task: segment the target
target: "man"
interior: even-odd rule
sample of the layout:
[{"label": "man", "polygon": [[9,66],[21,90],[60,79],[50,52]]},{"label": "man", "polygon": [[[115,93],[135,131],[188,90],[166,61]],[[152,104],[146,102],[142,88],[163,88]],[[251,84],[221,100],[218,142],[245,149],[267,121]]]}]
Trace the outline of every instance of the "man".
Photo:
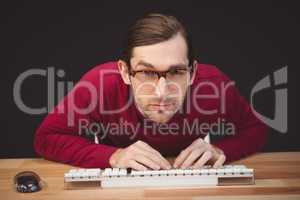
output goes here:
[{"label": "man", "polygon": [[[239,94],[233,82],[215,67],[211,65],[198,64],[194,56],[189,36],[183,26],[175,17],[158,14],[149,14],[135,23],[129,30],[124,46],[122,58],[117,62],[110,62],[97,66],[87,73],[72,90],[48,116],[37,130],[35,140],[35,148],[38,153],[47,159],[58,161],[82,167],[108,167],[131,168],[138,170],[181,168],[198,168],[206,164],[210,164],[216,168],[221,166],[225,161],[229,162],[249,155],[262,149],[267,139],[267,128],[253,114],[248,104]],[[208,134],[222,135],[221,139],[210,144],[203,139]],[[175,163],[170,163],[166,160],[165,156],[175,156]],[[87,137],[93,135],[95,143]]]}]

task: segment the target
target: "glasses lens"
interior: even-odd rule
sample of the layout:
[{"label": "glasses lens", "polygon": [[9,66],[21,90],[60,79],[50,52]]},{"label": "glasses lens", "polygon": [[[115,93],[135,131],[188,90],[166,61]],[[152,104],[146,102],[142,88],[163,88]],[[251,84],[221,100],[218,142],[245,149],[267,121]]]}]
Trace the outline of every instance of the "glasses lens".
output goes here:
[{"label": "glasses lens", "polygon": [[140,71],[142,72],[137,72],[135,76],[137,76],[135,77],[141,81],[156,81],[158,78],[157,74],[155,72],[151,71]]},{"label": "glasses lens", "polygon": [[188,75],[188,71],[186,70],[177,70],[175,71],[169,71],[167,74],[167,80],[173,81],[176,82],[180,82],[186,80]]},{"label": "glasses lens", "polygon": [[[175,71],[170,71],[166,73],[166,79],[170,81],[178,82],[182,81],[186,79],[188,75],[188,71],[186,70],[173,70]],[[141,72],[136,72],[135,76],[138,80],[143,81],[149,81],[153,82],[157,81],[159,76],[157,72],[151,71],[139,71]]]}]

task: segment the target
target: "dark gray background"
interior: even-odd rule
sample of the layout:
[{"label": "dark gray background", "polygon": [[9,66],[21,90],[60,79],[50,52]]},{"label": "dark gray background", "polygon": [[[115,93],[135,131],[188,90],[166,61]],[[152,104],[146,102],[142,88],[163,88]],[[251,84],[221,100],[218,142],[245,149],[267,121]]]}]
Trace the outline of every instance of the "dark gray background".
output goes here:
[{"label": "dark gray background", "polygon": [[[288,134],[281,134],[273,129],[265,151],[285,151],[300,150],[299,134],[296,126],[297,114],[297,104],[296,64],[291,60],[299,52],[297,44],[299,35],[299,12],[296,5],[283,1],[204,1],[184,1],[180,4],[174,1],[140,2],[124,1],[104,3],[103,1],[88,1],[77,3],[73,1],[20,1],[1,4],[1,128],[0,157],[31,157],[36,156],[33,147],[33,140],[35,129],[46,115],[28,115],[19,110],[13,100],[13,83],[19,74],[30,68],[40,68],[45,69],[50,66],[62,69],[66,72],[66,76],[58,81],[77,81],[86,72],[97,64],[117,59],[120,54],[122,37],[128,26],[137,18],[149,12],[160,12],[173,15],[179,18],[190,30],[192,34],[199,61],[216,65],[236,82],[242,94],[249,100],[250,91],[257,81],[285,65],[289,65],[289,91]],[[46,106],[46,78],[32,77],[23,84],[22,95],[25,103],[34,107]],[[255,99],[257,109],[266,115],[272,117],[274,110],[274,88],[257,95]]]}]

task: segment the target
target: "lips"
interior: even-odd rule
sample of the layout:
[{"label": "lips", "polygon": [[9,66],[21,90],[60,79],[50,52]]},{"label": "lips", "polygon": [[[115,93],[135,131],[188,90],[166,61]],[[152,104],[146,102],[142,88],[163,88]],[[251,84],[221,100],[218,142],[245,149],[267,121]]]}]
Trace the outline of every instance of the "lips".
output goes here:
[{"label": "lips", "polygon": [[161,106],[161,107],[173,105],[171,104],[149,104],[152,106]]},{"label": "lips", "polygon": [[174,103],[170,103],[166,104],[149,104],[150,109],[153,110],[172,110],[172,109],[174,105]]}]

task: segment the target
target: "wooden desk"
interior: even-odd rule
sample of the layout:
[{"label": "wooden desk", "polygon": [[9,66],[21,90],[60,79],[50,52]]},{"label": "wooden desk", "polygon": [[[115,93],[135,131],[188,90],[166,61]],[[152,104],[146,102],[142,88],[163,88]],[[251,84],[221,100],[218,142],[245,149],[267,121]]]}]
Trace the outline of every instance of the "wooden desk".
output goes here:
[{"label": "wooden desk", "polygon": [[[63,176],[66,171],[73,167],[41,159],[4,159],[0,160],[0,199],[47,199],[51,200],[64,199],[69,199],[73,200],[82,199],[163,199],[203,199],[207,200],[212,199],[278,199],[300,199],[300,152],[281,152],[279,153],[265,153],[257,154],[234,163],[235,164],[244,164],[249,167],[255,169],[256,184],[245,186],[225,186],[198,188],[154,188],[140,189],[136,188],[132,189],[104,189],[64,190],[64,181]],[[46,183],[46,185],[41,192],[24,194],[15,192],[12,182],[14,175],[18,172],[25,170],[32,170],[38,173]]]}]

